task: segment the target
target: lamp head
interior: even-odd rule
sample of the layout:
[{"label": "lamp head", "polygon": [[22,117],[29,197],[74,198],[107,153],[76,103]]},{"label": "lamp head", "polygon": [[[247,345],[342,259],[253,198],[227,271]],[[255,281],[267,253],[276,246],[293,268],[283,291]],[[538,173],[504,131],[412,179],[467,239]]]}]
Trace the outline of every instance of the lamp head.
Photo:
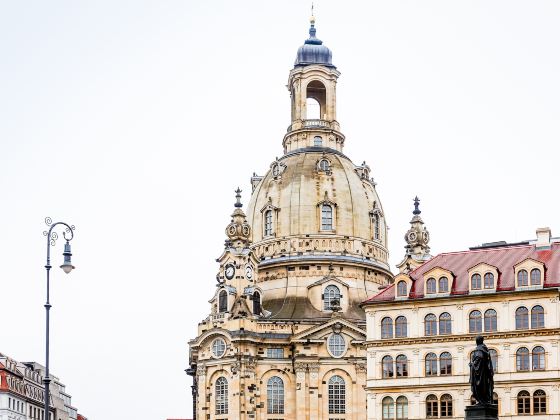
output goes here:
[{"label": "lamp head", "polygon": [[64,255],[64,263],[60,266],[67,275],[69,273],[76,267],[72,265],[71,258],[72,254],[71,251],[71,247],[69,241],[66,241],[64,248],[63,257]]}]

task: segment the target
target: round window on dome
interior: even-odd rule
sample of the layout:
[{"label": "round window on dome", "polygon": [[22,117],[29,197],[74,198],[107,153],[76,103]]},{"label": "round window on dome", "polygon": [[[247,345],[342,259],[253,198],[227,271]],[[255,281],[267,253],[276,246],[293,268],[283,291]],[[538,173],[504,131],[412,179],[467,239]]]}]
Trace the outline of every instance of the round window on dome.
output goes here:
[{"label": "round window on dome", "polygon": [[346,343],[343,336],[338,333],[334,333],[329,337],[327,342],[328,348],[329,353],[334,357],[338,358],[343,356],[346,351]]},{"label": "round window on dome", "polygon": [[280,173],[280,169],[279,164],[278,166],[277,164],[273,166],[272,171],[273,176],[277,177]]},{"label": "round window on dome", "polygon": [[226,345],[225,341],[221,338],[218,338],[213,341],[212,346],[212,354],[217,358],[221,358],[224,354],[226,349]]}]

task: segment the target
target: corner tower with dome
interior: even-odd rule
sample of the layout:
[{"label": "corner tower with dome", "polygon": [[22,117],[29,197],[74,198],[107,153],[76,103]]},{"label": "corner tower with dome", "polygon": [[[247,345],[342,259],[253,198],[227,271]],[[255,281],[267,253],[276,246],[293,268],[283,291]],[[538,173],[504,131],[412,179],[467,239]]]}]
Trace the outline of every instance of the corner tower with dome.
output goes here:
[{"label": "corner tower with dome", "polygon": [[345,138],[336,117],[336,85],[340,74],[332,62],[332,53],[316,36],[315,22],[312,17],[309,37],[299,49],[294,67],[289,73],[288,86],[291,97],[291,123],[282,141],[284,154],[272,162],[266,174],[251,177],[252,194],[244,213],[239,189],[231,222],[227,227],[225,248],[218,260],[219,266],[215,292],[209,301],[209,310],[205,319],[199,323],[198,336],[190,342],[190,367],[187,372],[193,376],[194,413],[197,419],[366,419],[366,356],[363,344],[366,336],[365,313],[360,304],[393,280],[388,264],[387,231],[384,212],[367,164],[355,165],[343,152]]}]

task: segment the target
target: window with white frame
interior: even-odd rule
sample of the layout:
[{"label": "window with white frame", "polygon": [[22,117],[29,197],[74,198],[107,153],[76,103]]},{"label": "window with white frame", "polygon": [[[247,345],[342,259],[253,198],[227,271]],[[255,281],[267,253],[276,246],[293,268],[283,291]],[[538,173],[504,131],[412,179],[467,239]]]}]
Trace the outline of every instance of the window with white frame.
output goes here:
[{"label": "window with white frame", "polygon": [[327,204],[323,204],[322,206],[321,204],[321,230],[333,230],[333,210],[331,205]]},{"label": "window with white frame", "polygon": [[283,348],[268,348],[267,351],[267,358],[275,358],[279,359],[280,358],[284,358],[284,355]]},{"label": "window with white frame", "polygon": [[334,301],[338,300],[338,306],[342,305],[341,304],[341,296],[342,298],[340,291],[338,287],[334,285],[329,285],[325,288],[323,296],[324,306],[324,310],[332,310],[332,305],[334,299]]},{"label": "window with white frame", "polygon": [[329,379],[328,384],[328,402],[329,414],[345,414],[346,410],[346,391],[345,382],[343,378],[338,375],[334,375]]},{"label": "window with white frame", "polygon": [[271,236],[273,232],[273,217],[272,210],[266,210],[264,220],[265,218],[264,231],[264,236]]},{"label": "window with white frame", "polygon": [[343,356],[346,351],[346,343],[343,336],[338,333],[334,333],[329,336],[327,341],[328,349],[332,356],[338,358]]},{"label": "window with white frame", "polygon": [[225,341],[221,338],[217,338],[213,341],[212,346],[212,351],[213,355],[217,358],[221,358],[224,354],[226,349],[226,345]]},{"label": "window with white frame", "polygon": [[267,385],[267,414],[284,414],[284,384],[282,379],[277,376],[273,376],[268,380]]},{"label": "window with white frame", "polygon": [[217,415],[228,414],[228,383],[225,377],[220,377],[216,380],[215,387],[215,414]]}]

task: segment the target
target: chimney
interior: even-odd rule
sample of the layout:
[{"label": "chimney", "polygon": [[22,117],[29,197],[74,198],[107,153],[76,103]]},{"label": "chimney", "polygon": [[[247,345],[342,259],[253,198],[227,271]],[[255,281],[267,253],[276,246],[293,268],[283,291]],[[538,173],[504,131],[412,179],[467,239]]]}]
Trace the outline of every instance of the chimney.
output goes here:
[{"label": "chimney", "polygon": [[549,249],[551,246],[551,230],[548,226],[543,228],[538,228],[536,231],[537,239],[536,244],[536,248],[539,249]]}]

